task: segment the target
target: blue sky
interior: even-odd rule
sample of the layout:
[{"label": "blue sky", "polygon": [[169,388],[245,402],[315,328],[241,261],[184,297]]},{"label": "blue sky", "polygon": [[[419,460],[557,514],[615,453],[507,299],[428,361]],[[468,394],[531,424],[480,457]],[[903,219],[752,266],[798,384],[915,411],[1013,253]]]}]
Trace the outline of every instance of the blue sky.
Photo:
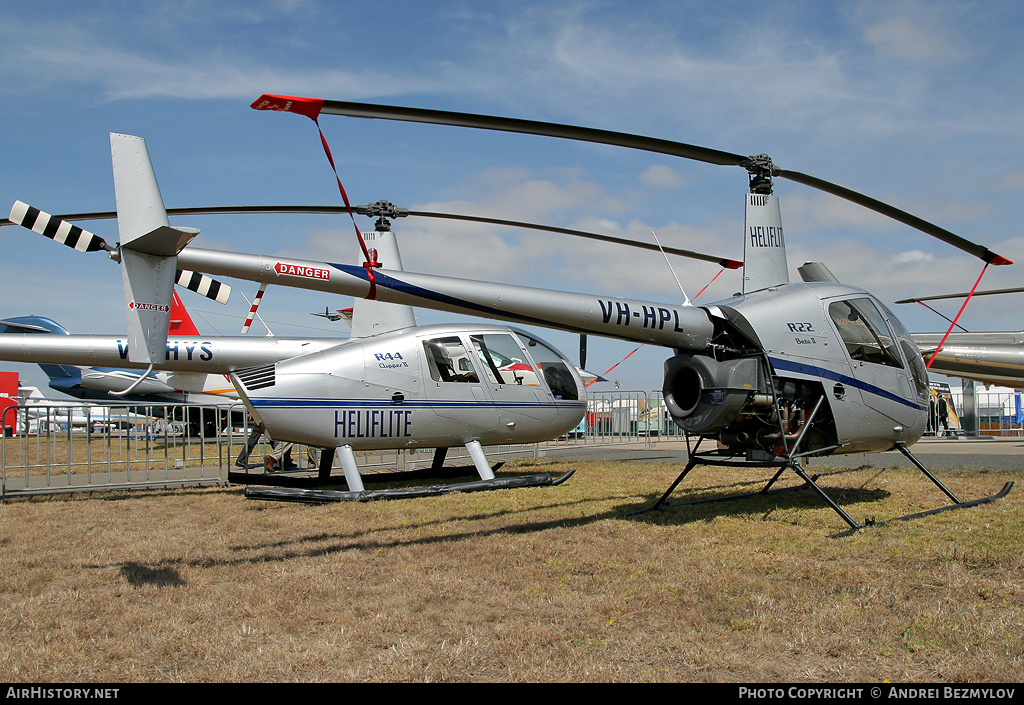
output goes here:
[{"label": "blue sky", "polygon": [[[502,115],[631,132],[746,154],[769,153],[782,168],[809,173],[892,203],[1021,263],[1024,241],[1019,229],[1024,113],[1023,6],[1015,2],[542,2],[146,2],[39,2],[6,3],[0,34],[0,165],[0,201],[4,210],[19,199],[52,213],[114,209],[108,135],[112,130],[146,137],[167,206],[258,204],[339,204],[339,196],[312,122],[300,116],[253,111],[248,105],[264,92]],[[664,244],[740,258],[745,172],[616,148],[457,128],[322,117],[346,189],[356,204],[386,199],[404,207],[480,214],[648,239],[654,229]],[[410,219],[394,223],[409,270],[676,302],[680,293],[662,257],[558,236]],[[915,231],[803,186],[778,181],[792,271],[808,259],[824,261],[842,281],[872,290],[884,300],[969,289],[981,263]],[[123,333],[121,284],[117,267],[98,254],[80,255],[18,228],[0,229],[0,269],[7,291],[0,317],[34,313],[51,316],[76,332]],[[203,230],[196,246],[354,262],[354,234],[344,217],[238,216],[177,221]],[[307,314],[349,304],[335,297],[271,288],[260,310],[278,335],[321,335],[348,330]],[[974,301],[962,321],[970,330],[1022,329],[1019,298],[1003,296]],[[237,293],[227,308],[185,295],[201,331],[236,335],[248,306]],[[646,348],[614,371],[625,389],[657,389],[666,351]],[[717,273],[716,266],[673,258],[673,266],[691,297]],[[630,343],[591,341],[588,367],[600,373],[634,349]],[[918,305],[895,307],[912,331],[943,330],[942,320]],[[723,298],[740,288],[738,274],[726,271],[696,303]],[[1016,266],[989,269],[982,288],[1022,286]],[[576,337],[548,332],[542,334],[575,358]],[[114,222],[85,225],[114,242]],[[423,311],[421,323],[451,320],[449,315]],[[29,367],[3,365],[41,381]],[[256,286],[231,281],[251,296]]]}]

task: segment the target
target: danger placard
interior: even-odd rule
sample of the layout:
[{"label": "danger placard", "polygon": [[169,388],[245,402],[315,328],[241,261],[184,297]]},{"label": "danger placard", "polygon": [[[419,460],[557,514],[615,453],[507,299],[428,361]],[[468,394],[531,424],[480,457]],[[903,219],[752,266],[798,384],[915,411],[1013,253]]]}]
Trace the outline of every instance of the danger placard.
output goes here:
[{"label": "danger placard", "polygon": [[330,269],[311,267],[285,263],[280,261],[275,264],[275,269],[279,275],[285,275],[324,280],[330,280]]}]

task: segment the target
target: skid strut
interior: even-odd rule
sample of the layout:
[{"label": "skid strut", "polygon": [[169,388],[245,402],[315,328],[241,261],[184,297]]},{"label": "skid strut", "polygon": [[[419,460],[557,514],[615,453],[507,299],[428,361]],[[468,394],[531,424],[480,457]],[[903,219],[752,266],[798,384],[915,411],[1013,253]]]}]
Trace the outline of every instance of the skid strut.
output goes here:
[{"label": "skid strut", "polygon": [[[651,507],[627,514],[636,515],[653,511],[665,506],[683,506],[735,500],[794,490],[812,489],[851,527],[846,531],[835,534],[831,537],[848,536],[868,526],[877,526],[893,521],[904,521],[951,510],[971,507],[997,500],[1007,495],[1014,485],[1013,481],[1007,482],[997,494],[965,502],[957,497],[914,456],[903,442],[896,443],[895,448],[905,456],[954,503],[930,510],[898,517],[881,522],[872,520],[859,524],[817,484],[818,476],[808,477],[799,460],[809,454],[796,452],[819,409],[823,399],[819,399],[811,415],[793,446],[786,455],[765,461],[727,458],[719,455],[717,451],[700,452],[699,447],[705,437],[701,436],[689,453],[689,460],[678,477]],[[742,467],[778,467],[778,471],[760,491],[736,494],[670,505],[665,501],[696,465],[712,465]],[[780,489],[770,489],[786,470],[790,469],[804,481],[802,485]]]},{"label": "skid strut", "polygon": [[[835,534],[831,537],[848,536],[868,526],[878,526],[889,522],[909,520],[956,509],[967,508],[994,501],[1007,495],[1014,485],[1013,481],[1007,482],[997,494],[969,501],[963,501],[958,498],[915,458],[904,445],[900,444],[896,447],[906,456],[954,502],[928,511],[893,518],[886,521],[868,521],[860,525],[817,484],[818,475],[808,476],[796,457],[786,458],[774,462],[764,461],[731,460],[719,458],[695,450],[691,452],[690,459],[682,472],[666,491],[651,507],[630,513],[635,516],[669,506],[676,507],[735,500],[795,490],[812,489],[851,527],[846,531]],[[665,501],[696,465],[711,465],[745,467],[779,467],[778,471],[760,491],[744,493],[668,505]],[[802,485],[780,489],[770,489],[786,469],[790,469],[804,481]]]}]

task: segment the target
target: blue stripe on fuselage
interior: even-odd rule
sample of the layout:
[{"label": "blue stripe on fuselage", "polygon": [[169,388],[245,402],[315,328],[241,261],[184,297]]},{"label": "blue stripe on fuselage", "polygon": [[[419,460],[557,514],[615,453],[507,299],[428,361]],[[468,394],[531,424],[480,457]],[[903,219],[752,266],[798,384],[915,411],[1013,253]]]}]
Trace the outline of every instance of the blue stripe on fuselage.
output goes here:
[{"label": "blue stripe on fuselage", "polygon": [[849,385],[860,390],[909,407],[923,412],[927,407],[922,404],[909,400],[880,387],[865,382],[856,378],[825,368],[814,365],[778,358],[770,357],[770,361],[776,370],[782,370],[829,379]]},{"label": "blue stripe on fuselage", "polygon": [[[379,272],[375,272],[375,281],[377,285],[402,293],[477,312],[482,316],[491,318],[498,317],[551,328],[551,320],[537,318],[457,298],[407,283]],[[369,281],[366,268],[350,265],[326,263],[354,277]],[[593,331],[568,325],[559,325],[559,329],[572,332],[588,333]]]},{"label": "blue stripe on fuselage", "polygon": [[326,398],[249,398],[254,407],[277,408],[345,408],[349,407],[384,408],[400,407],[409,408],[455,408],[498,407],[512,409],[580,407],[585,406],[585,401],[569,401],[557,400],[550,402],[499,402],[464,400],[427,400],[405,401],[399,404],[389,400],[349,400]]}]

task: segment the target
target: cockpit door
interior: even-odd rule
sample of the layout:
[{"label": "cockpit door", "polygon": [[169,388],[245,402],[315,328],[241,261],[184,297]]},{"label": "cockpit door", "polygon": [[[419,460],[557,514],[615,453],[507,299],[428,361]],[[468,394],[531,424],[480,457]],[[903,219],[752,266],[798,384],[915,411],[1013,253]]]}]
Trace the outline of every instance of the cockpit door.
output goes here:
[{"label": "cockpit door", "polygon": [[498,415],[490,396],[482,383],[480,374],[474,364],[473,349],[462,336],[451,334],[422,340],[429,378],[423,379],[426,399],[439,420],[448,419],[464,426],[468,431],[468,436],[478,436],[491,430],[499,423]]},{"label": "cockpit door", "polygon": [[878,308],[869,297],[835,300],[827,303],[827,312],[837,332],[849,359],[853,378],[862,395],[865,405],[887,416],[898,424],[910,426],[916,424],[922,407],[917,398],[917,391],[897,341]]},{"label": "cockpit door", "polygon": [[542,371],[526,352],[519,340],[511,332],[470,334],[470,338],[476,358],[482,368],[489,391],[497,407],[501,423],[505,425],[517,423],[518,417],[523,416],[541,421],[554,421],[559,413]]}]

